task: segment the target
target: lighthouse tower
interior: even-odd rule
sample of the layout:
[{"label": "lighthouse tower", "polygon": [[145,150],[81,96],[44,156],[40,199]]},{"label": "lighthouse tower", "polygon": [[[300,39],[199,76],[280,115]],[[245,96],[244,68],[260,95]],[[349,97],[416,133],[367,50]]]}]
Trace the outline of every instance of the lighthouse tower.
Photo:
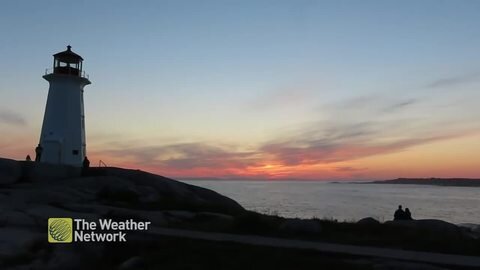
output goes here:
[{"label": "lighthouse tower", "polygon": [[54,57],[53,70],[48,70],[43,78],[48,81],[50,85],[40,138],[39,146],[42,150],[38,161],[42,162],[56,164],[66,164],[81,167],[86,154],[85,123],[83,94],[85,86],[91,83],[88,78],[82,70],[82,66],[83,58],[71,50],[71,46],[67,46],[67,50],[53,55]]}]

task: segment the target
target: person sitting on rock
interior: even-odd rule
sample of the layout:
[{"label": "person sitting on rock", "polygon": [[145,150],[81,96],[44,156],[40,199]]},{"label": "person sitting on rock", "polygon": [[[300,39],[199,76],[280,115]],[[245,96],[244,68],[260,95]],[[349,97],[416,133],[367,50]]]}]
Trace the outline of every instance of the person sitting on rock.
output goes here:
[{"label": "person sitting on rock", "polygon": [[394,220],[404,220],[405,218],[405,213],[403,209],[402,210],[402,205],[399,205],[397,210],[395,211],[394,216]]},{"label": "person sitting on rock", "polygon": [[407,209],[406,207],[405,212],[405,220],[413,220],[412,217],[412,215],[408,207]]}]

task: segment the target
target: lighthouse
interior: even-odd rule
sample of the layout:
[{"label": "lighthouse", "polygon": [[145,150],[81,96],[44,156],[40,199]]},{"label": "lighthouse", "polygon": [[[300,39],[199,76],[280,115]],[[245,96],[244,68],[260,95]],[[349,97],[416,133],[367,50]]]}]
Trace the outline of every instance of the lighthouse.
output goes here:
[{"label": "lighthouse", "polygon": [[71,46],[67,46],[67,50],[54,54],[53,69],[47,70],[43,78],[49,82],[49,88],[48,95],[40,137],[37,156],[38,161],[47,163],[58,164],[65,164],[80,167],[86,155],[85,120],[83,95],[85,86],[91,84],[88,78],[82,70],[82,66],[83,58],[71,50]]}]

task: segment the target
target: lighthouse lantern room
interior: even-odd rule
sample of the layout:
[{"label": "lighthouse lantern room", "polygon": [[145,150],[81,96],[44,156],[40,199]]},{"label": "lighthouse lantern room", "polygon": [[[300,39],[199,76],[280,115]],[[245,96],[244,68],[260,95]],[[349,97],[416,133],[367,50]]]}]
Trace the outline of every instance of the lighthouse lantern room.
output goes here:
[{"label": "lighthouse lantern room", "polygon": [[48,70],[43,78],[49,82],[49,88],[47,101],[39,143],[37,157],[40,162],[59,164],[66,164],[81,167],[86,154],[85,122],[83,93],[85,86],[90,84],[88,77],[82,70],[83,58],[71,50],[71,46],[67,46],[67,50],[53,55],[54,57],[53,70]]}]

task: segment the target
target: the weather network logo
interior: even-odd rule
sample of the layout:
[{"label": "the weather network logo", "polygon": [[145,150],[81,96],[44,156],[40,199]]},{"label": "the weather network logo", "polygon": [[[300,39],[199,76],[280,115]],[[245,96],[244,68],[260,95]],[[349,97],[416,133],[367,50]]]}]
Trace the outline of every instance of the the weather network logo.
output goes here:
[{"label": "the weather network logo", "polygon": [[127,242],[127,234],[133,231],[147,231],[152,222],[148,221],[135,221],[132,219],[117,221],[110,219],[87,220],[80,218],[48,218],[48,242],[53,243],[92,242]]},{"label": "the weather network logo", "polygon": [[49,218],[48,221],[48,241],[51,243],[71,243],[72,241],[73,229],[73,225],[72,218]]}]

